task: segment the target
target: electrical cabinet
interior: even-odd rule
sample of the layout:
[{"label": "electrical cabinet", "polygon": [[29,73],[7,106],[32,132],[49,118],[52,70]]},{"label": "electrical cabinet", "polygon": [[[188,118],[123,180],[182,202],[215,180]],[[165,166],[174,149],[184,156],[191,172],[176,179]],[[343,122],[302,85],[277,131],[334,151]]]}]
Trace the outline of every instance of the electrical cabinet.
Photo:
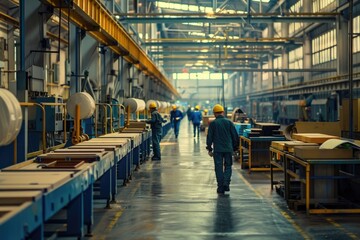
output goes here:
[{"label": "electrical cabinet", "polygon": [[[46,132],[54,132],[63,131],[63,107],[61,106],[43,106],[45,107],[46,117]],[[58,97],[39,97],[35,99],[37,103],[63,103],[63,99]],[[41,110],[37,107],[36,116],[36,131],[42,131],[43,117]]]}]

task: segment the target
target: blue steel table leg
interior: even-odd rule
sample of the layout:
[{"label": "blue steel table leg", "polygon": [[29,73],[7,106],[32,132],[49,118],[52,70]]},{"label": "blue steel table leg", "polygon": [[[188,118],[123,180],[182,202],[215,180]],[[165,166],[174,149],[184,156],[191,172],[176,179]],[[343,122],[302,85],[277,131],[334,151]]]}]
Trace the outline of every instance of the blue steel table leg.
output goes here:
[{"label": "blue steel table leg", "polygon": [[133,149],[132,149],[129,154],[129,157],[127,163],[128,163],[127,167],[128,165],[128,175],[129,173],[128,178],[129,176],[128,180],[131,180],[132,179],[132,175],[133,171],[132,172],[133,160]]},{"label": "blue steel table leg", "polygon": [[84,202],[83,197],[83,193],[82,193],[76,197],[68,204],[67,213],[67,231],[66,235],[73,236],[82,237],[83,235],[84,212],[84,208],[83,204]]},{"label": "blue steel table leg", "polygon": [[151,152],[150,143],[151,145],[151,138],[150,136],[147,140],[147,157],[149,157]]},{"label": "blue steel table leg", "polygon": [[91,237],[92,235],[93,216],[93,183],[91,183],[88,188],[84,191],[84,223],[87,227],[87,231],[86,236]]},{"label": "blue steel table leg", "polygon": [[123,180],[123,186],[126,186],[127,178],[127,166],[126,166],[128,154],[122,158],[117,164],[117,170],[118,174],[117,178]]},{"label": "blue steel table leg", "polygon": [[135,171],[137,171],[140,167],[140,146],[138,146],[134,148],[133,153],[133,165],[135,165]]},{"label": "blue steel table leg", "polygon": [[44,239],[43,232],[44,234],[44,227],[43,222],[39,227],[34,230],[28,237],[27,239],[37,239],[41,240]]},{"label": "blue steel table leg", "polygon": [[116,160],[114,166],[110,168],[111,172],[111,186],[112,198],[111,203],[116,203],[117,186],[117,168],[116,170],[117,162],[118,162],[116,158]]},{"label": "blue steel table leg", "polygon": [[110,205],[111,189],[111,173],[110,169],[108,170],[107,170],[99,180],[100,180],[100,198],[105,199],[106,199],[107,203],[105,208],[111,209]]}]

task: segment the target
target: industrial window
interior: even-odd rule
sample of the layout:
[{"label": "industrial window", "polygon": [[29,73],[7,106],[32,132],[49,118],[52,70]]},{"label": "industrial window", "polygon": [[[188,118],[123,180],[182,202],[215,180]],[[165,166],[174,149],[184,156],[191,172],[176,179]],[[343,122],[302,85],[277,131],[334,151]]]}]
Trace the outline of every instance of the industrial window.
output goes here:
[{"label": "industrial window", "polygon": [[[267,81],[269,78],[269,72],[263,72],[262,75],[262,79],[263,81]],[[268,63],[264,64],[263,64],[262,68],[264,69],[268,69],[269,67]]]},{"label": "industrial window", "polygon": [[327,32],[317,37],[312,40],[312,61],[313,65],[315,65],[323,63],[328,62],[337,58],[337,49],[336,30],[334,29],[332,30]]},{"label": "industrial window", "polygon": [[289,68],[292,69],[302,69],[303,67],[303,47],[299,47],[289,52]]},{"label": "industrial window", "polygon": [[336,3],[336,1],[334,0],[313,0],[313,12],[315,13],[320,11],[329,6],[331,5],[329,4]]},{"label": "industrial window", "polygon": [[[273,63],[274,69],[282,69],[282,58],[281,56],[279,57],[274,58]],[[278,75],[282,75],[282,72],[281,71],[276,74]]]},{"label": "industrial window", "polygon": [[[156,1],[156,6],[160,8],[177,10],[184,11],[200,12],[205,13],[212,13],[214,12],[214,9],[212,7],[208,7],[196,5],[187,4],[175,3],[171,3],[164,1]],[[236,13],[246,13],[243,11],[237,11],[230,9],[223,9],[217,8],[215,11],[216,12],[220,12],[224,13],[224,12],[233,14]],[[262,2],[269,2],[269,0],[262,0]]]},{"label": "industrial window", "polygon": [[278,37],[282,37],[282,31],[281,33],[282,23],[280,22],[275,22],[274,25],[274,36]]},{"label": "industrial window", "polygon": [[[292,13],[298,13],[303,12],[302,10],[303,4],[303,0],[301,0],[297,2],[289,8],[289,12]],[[290,35],[294,33],[298,30],[302,28],[303,27],[303,23],[295,22],[289,24],[289,33]]]},{"label": "industrial window", "polygon": [[[198,80],[210,80],[208,79],[215,80],[222,80],[222,73],[211,73],[208,71],[202,71],[204,72],[192,73],[173,73],[172,76],[173,80]],[[228,73],[224,73],[224,79],[228,79]]]},{"label": "industrial window", "polygon": [[360,52],[360,36],[358,35],[360,32],[360,16],[358,16],[354,18],[353,23],[353,33],[355,34],[353,40],[353,52]]}]

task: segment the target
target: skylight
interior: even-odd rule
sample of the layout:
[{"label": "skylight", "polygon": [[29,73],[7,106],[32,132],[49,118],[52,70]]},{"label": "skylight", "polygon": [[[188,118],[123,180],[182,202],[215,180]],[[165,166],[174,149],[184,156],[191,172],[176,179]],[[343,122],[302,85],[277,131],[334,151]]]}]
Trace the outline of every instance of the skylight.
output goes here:
[{"label": "skylight", "polygon": [[[172,3],[161,1],[156,1],[156,6],[160,8],[177,10],[186,11],[197,12],[206,13],[210,13],[208,14],[214,13],[214,9],[211,7],[207,7],[195,5],[185,4],[176,3]],[[225,9],[221,9],[217,8],[215,12],[220,12],[225,13],[223,12],[235,14],[238,13],[246,13],[243,11],[237,11]],[[261,0],[264,3],[266,3],[270,1],[271,0]],[[260,2],[260,0],[253,0],[253,1]]]}]

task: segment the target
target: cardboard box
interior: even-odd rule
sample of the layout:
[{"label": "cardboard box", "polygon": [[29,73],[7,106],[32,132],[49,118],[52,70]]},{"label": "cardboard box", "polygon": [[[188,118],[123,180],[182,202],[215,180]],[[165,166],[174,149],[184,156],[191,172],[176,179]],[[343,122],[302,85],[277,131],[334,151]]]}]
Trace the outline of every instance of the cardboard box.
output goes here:
[{"label": "cardboard box", "polygon": [[297,157],[304,159],[346,159],[353,158],[353,150],[351,149],[321,149],[320,150],[318,146],[295,146],[294,149],[294,155]]},{"label": "cardboard box", "polygon": [[209,127],[210,122],[214,120],[215,119],[214,115],[210,115],[206,116],[203,116],[203,120],[202,118],[203,124],[202,122],[203,126],[207,127],[208,125]]},{"label": "cardboard box", "polygon": [[307,143],[299,141],[291,141],[286,143],[285,142],[285,147],[286,147],[288,152],[293,153],[294,151],[294,147],[299,146],[312,146],[319,147],[319,144],[315,143]]},{"label": "cardboard box", "polygon": [[[345,131],[349,131],[349,99],[343,99],[342,102],[342,104],[340,112],[340,116],[341,130]],[[359,109],[360,105],[360,99],[353,99],[353,117],[354,131],[360,131],[360,113]]]},{"label": "cardboard box", "polygon": [[298,133],[319,133],[337,136],[341,136],[341,126],[340,122],[296,122],[295,124],[297,132]]},{"label": "cardboard box", "polygon": [[339,137],[337,136],[330,135],[318,133],[295,133],[297,134],[292,134],[292,139],[293,137],[296,141],[297,140],[308,143],[316,143],[321,144],[330,139],[339,139]]},{"label": "cardboard box", "polygon": [[299,141],[272,141],[271,143],[271,147],[272,147],[279,150],[283,151],[287,151],[287,148],[285,144],[291,142],[301,142]]}]

